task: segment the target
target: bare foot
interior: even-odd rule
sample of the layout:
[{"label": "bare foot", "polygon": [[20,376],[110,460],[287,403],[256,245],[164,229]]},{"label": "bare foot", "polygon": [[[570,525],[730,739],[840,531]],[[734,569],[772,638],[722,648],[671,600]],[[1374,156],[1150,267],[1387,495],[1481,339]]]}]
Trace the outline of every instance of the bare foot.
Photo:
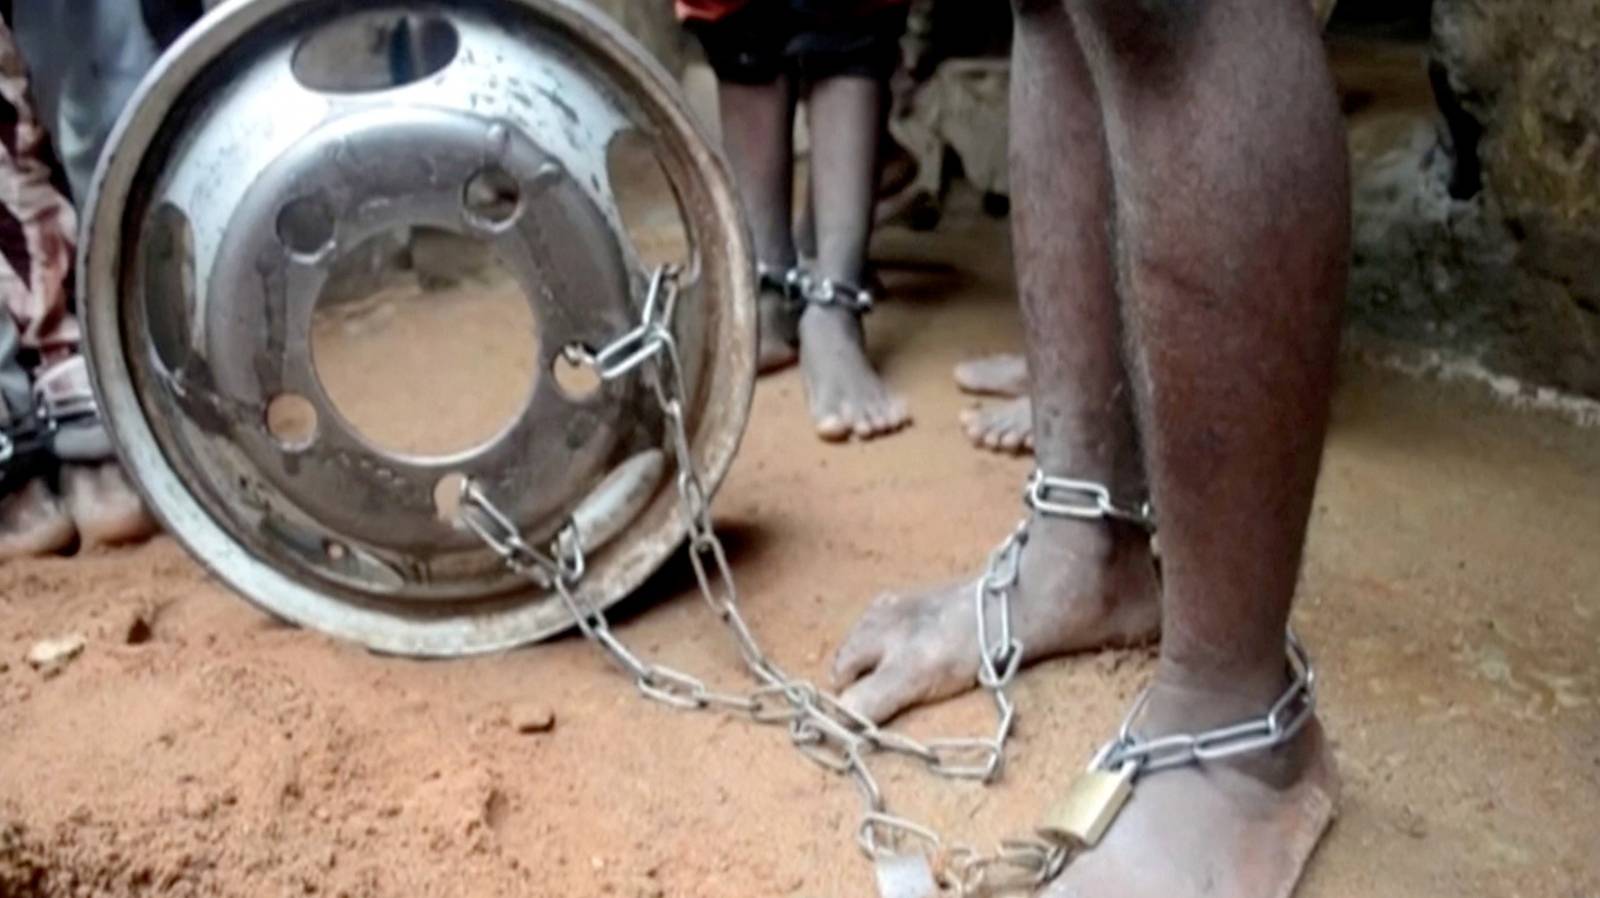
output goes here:
[{"label": "bare foot", "polygon": [[51,554],[64,550],[72,543],[75,533],[72,520],[43,480],[33,479],[0,501],[0,561]]},{"label": "bare foot", "polygon": [[66,507],[74,522],[84,548],[133,542],[150,536],[157,526],[116,461],[96,464],[76,464],[64,466],[62,470],[62,489]]},{"label": "bare foot", "polygon": [[[1036,518],[1021,560],[1021,575],[1012,597],[1013,631],[1023,643],[1025,664],[1077,650],[1147,641],[1157,635],[1159,624],[1158,585],[1147,537],[1134,529],[1106,522]],[[880,723],[911,706],[952,696],[975,686],[979,666],[974,605],[974,581],[907,596],[887,595],[877,598],[845,639],[835,659],[833,675],[847,705]]]},{"label": "bare foot", "polygon": [[758,300],[759,328],[758,355],[758,374],[764,374],[785,368],[795,363],[798,357],[797,340],[797,317],[782,296],[775,292],[763,291]]},{"label": "bare foot", "polygon": [[1031,399],[1020,397],[969,408],[962,413],[961,420],[965,432],[976,447],[998,452],[1011,453],[1027,453],[1033,450],[1033,421]]},{"label": "bare foot", "polygon": [[[1044,898],[1216,896],[1223,898],[1290,898],[1315,848],[1334,816],[1339,786],[1334,764],[1319,725],[1314,720],[1289,744],[1271,752],[1154,773],[1137,780],[1132,798],[1097,847],[1074,858],[1060,877],[1042,893]],[[1263,714],[1272,697],[1243,702],[1238,694],[1220,695],[1199,690],[1157,686],[1135,732],[1151,736],[1210,728]]]},{"label": "bare foot", "polygon": [[800,321],[801,363],[812,413],[818,434],[825,440],[840,441],[850,438],[867,439],[892,433],[911,422],[907,405],[889,390],[866,358],[861,324],[855,314],[840,308],[811,307],[806,310]]},{"label": "bare foot", "polygon": [[954,370],[954,377],[961,390],[970,394],[1009,397],[1019,397],[1027,395],[1029,388],[1026,360],[1022,355],[1013,353],[1002,353],[970,360],[958,364]]}]

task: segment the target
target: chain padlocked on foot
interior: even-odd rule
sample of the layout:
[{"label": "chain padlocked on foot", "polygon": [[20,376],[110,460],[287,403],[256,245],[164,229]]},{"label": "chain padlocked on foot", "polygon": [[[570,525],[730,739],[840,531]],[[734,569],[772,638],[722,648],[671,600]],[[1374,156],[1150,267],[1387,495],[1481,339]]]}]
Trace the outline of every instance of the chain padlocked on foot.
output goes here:
[{"label": "chain padlocked on foot", "polygon": [[1270,751],[1291,742],[1314,717],[1316,702],[1316,676],[1308,656],[1291,629],[1285,637],[1289,685],[1263,716],[1200,732],[1171,734],[1146,738],[1132,732],[1149,700],[1150,690],[1143,692],[1123,721],[1118,734],[1098,751],[1084,773],[1073,783],[1065,797],[1052,808],[1038,834],[1063,851],[1087,850],[1099,843],[1133,795],[1137,782],[1143,777],[1179,768],[1223,761],[1244,755]]}]

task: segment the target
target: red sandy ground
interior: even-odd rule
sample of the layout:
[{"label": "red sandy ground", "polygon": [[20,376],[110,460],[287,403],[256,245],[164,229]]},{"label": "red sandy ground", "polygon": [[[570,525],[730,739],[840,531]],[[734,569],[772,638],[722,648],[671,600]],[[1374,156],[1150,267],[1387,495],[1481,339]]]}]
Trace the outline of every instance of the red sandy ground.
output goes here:
[{"label": "red sandy ground", "polygon": [[[851,843],[857,805],[851,787],[797,758],[780,732],[647,706],[595,652],[574,638],[483,660],[433,664],[383,658],[272,621],[214,583],[170,540],[129,551],[0,567],[0,895],[619,896],[623,898],[869,895],[871,875]],[[1594,432],[1497,408],[1470,394],[1349,367],[1340,396],[1307,558],[1298,624],[1325,674],[1325,713],[1347,784],[1342,817],[1313,865],[1304,898],[1447,895],[1573,898],[1600,893],[1600,670],[1600,453]],[[958,432],[950,365],[970,353],[1009,347],[1016,338],[1002,226],[968,221],[932,238],[890,234],[882,241],[893,302],[869,324],[887,377],[913,401],[918,421],[907,434],[865,446],[828,447],[811,438],[796,373],[765,380],[738,466],[717,504],[755,629],[785,665],[823,676],[831,648],[876,590],[955,577],[969,570],[1018,513],[1017,488],[1028,463],[973,452]],[[1062,659],[1025,673],[1015,690],[1025,714],[1007,780],[993,789],[931,781],[909,765],[887,765],[885,784],[897,806],[981,842],[1027,827],[1114,725],[1151,665],[1145,651]],[[675,563],[641,598],[619,632],[642,649],[729,682],[741,682],[736,658]],[[911,717],[914,731],[975,731],[988,723],[986,699],[972,696]],[[22,660],[34,641],[77,631],[88,649],[59,676],[45,680]],[[553,732],[519,735],[507,717],[526,701],[554,710]]]}]

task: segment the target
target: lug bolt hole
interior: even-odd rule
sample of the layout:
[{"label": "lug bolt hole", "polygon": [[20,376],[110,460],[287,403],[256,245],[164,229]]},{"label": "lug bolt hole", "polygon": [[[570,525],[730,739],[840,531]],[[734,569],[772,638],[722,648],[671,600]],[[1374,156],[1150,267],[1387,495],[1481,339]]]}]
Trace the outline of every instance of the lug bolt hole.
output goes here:
[{"label": "lug bolt hole", "polygon": [[298,259],[310,261],[319,258],[331,248],[335,230],[333,209],[319,193],[291,200],[281,208],[276,224],[277,235],[283,246]]},{"label": "lug bolt hole", "polygon": [[580,403],[589,401],[599,394],[603,381],[588,349],[578,344],[573,344],[564,348],[552,363],[552,374],[560,391],[568,400]]},{"label": "lug bolt hole", "polygon": [[441,478],[436,484],[433,491],[433,502],[438,519],[448,524],[459,525],[461,518],[462,493],[467,483],[467,477],[460,473],[451,473]]},{"label": "lug bolt hole", "polygon": [[310,447],[316,438],[318,427],[318,416],[315,408],[310,401],[301,395],[287,393],[275,396],[267,405],[265,419],[266,430],[285,451],[300,452]]},{"label": "lug bolt hole", "polygon": [[468,219],[479,226],[493,230],[504,228],[516,219],[521,210],[522,194],[520,184],[513,176],[500,167],[491,165],[477,172],[466,182],[462,197],[463,209]]}]

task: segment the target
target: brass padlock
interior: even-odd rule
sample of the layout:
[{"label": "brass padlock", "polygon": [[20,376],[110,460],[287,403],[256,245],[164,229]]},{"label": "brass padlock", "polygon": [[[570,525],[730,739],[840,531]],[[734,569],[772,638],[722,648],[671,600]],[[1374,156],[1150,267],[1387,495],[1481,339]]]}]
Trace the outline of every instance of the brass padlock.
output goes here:
[{"label": "brass padlock", "polygon": [[1073,782],[1067,794],[1051,808],[1038,832],[1046,840],[1078,850],[1091,848],[1098,844],[1132,794],[1137,764],[1128,763],[1116,770],[1093,769],[1086,772]]}]

